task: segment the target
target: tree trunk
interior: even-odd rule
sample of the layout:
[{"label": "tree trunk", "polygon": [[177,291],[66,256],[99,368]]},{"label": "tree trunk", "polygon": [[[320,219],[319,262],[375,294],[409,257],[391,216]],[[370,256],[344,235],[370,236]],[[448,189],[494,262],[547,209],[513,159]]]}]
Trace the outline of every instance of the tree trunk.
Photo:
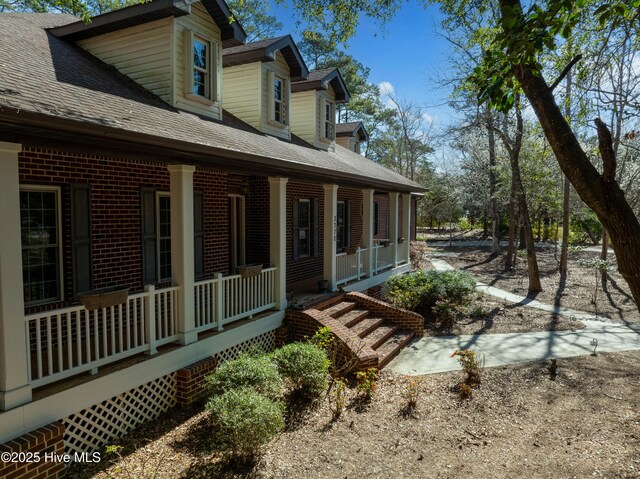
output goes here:
[{"label": "tree trunk", "polygon": [[560,271],[561,281],[566,280],[568,273],[568,248],[570,224],[570,184],[569,180],[565,175],[564,180],[563,205],[563,212],[562,221],[563,227],[561,244]]},{"label": "tree trunk", "polygon": [[500,253],[499,224],[499,219],[496,193],[497,185],[495,169],[496,165],[496,159],[495,136],[493,128],[493,116],[489,107],[487,105],[487,125],[489,156],[489,179],[490,201],[491,220],[492,222],[491,230],[492,240],[491,253],[495,255]]},{"label": "tree trunk", "polygon": [[512,170],[512,180],[509,204],[508,209],[509,224],[507,253],[505,260],[505,270],[510,270],[514,268],[515,250],[516,233],[518,222],[516,218],[516,184],[514,179],[514,175]]},{"label": "tree trunk", "polygon": [[[529,65],[514,62],[512,69],[530,103],[553,150],[560,167],[584,202],[594,211],[607,231],[617,256],[618,270],[628,285],[640,311],[640,223],[625,198],[624,193],[615,180],[615,155],[610,155],[608,149],[612,151],[610,133],[608,146],[606,135],[599,135],[601,154],[603,158],[604,172],[600,174],[590,161],[554,99],[553,94],[542,75]],[[521,6],[518,0],[500,0],[501,9],[521,13]],[[599,133],[606,130],[606,126],[598,124]],[[504,24],[506,35],[510,34],[510,28]]]}]

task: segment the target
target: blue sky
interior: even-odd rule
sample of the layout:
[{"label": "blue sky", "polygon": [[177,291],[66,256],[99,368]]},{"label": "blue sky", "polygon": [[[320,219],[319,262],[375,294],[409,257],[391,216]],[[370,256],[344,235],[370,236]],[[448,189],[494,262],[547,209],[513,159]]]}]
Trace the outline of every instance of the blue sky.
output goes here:
[{"label": "blue sky", "polygon": [[[431,7],[427,9],[413,2],[404,3],[391,22],[383,27],[366,18],[362,18],[355,37],[349,41],[347,51],[371,70],[369,81],[378,84],[386,82],[392,85],[395,95],[401,99],[410,100],[416,104],[425,108],[425,113],[433,118],[436,126],[441,126],[452,121],[453,114],[449,108],[441,105],[447,101],[448,90],[439,86],[436,80],[447,73],[447,59],[451,49],[447,41],[436,33],[441,16],[437,8]],[[295,16],[289,7],[281,5],[274,5],[271,0],[271,13],[283,23],[283,33],[292,33],[298,39]]]}]

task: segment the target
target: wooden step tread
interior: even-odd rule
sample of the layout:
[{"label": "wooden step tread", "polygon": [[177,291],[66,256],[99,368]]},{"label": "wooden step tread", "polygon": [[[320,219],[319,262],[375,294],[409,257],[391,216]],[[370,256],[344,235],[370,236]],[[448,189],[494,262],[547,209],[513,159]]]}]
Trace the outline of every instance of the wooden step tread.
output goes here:
[{"label": "wooden step tread", "polygon": [[369,316],[357,322],[353,327],[349,328],[356,334],[360,337],[363,338],[369,335],[376,329],[382,326],[386,319],[379,317],[373,317]]},{"label": "wooden step tread", "polygon": [[337,318],[351,311],[356,308],[356,303],[343,301],[323,311],[326,314],[334,318]]},{"label": "wooden step tread", "polygon": [[364,319],[370,314],[368,310],[354,309],[339,317],[339,321],[347,327],[352,327]]},{"label": "wooden step tread", "polygon": [[391,323],[386,323],[374,329],[371,333],[363,337],[368,346],[375,350],[381,345],[392,335],[400,328],[398,326]]},{"label": "wooden step tread", "polygon": [[388,337],[386,341],[378,347],[376,351],[378,354],[378,368],[382,368],[387,364],[410,342],[414,335],[413,331],[407,330],[398,330]]}]

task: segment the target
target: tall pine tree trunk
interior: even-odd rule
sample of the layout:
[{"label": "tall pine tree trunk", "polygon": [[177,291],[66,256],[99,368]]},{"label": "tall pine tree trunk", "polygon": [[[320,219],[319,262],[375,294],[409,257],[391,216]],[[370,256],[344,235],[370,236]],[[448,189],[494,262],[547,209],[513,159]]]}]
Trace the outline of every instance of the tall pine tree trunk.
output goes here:
[{"label": "tall pine tree trunk", "polygon": [[495,169],[496,165],[496,159],[495,136],[493,128],[493,115],[488,105],[486,110],[489,154],[489,180],[490,200],[491,222],[491,230],[492,240],[491,253],[494,255],[500,253],[499,232],[499,219],[496,193],[497,185]]}]

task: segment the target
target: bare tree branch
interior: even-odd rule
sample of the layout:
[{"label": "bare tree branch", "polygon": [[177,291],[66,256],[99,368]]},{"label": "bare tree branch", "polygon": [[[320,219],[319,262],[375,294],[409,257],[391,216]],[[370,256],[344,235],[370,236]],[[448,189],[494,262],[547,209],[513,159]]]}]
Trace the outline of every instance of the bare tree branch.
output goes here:
[{"label": "bare tree branch", "polygon": [[571,60],[569,64],[565,67],[557,78],[552,84],[549,88],[549,91],[552,92],[564,78],[575,64],[582,59],[583,55],[582,54],[578,54]]}]

